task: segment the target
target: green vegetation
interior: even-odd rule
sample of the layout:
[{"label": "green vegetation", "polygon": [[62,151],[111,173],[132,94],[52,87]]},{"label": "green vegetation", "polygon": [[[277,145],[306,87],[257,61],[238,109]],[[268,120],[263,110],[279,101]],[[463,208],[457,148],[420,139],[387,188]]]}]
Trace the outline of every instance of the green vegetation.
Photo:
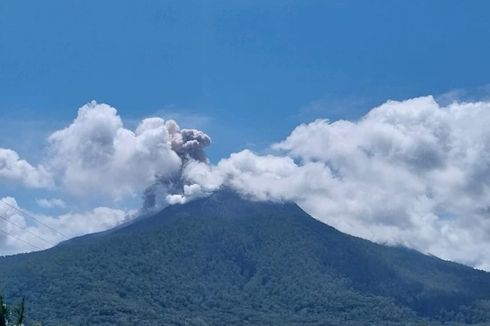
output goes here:
[{"label": "green vegetation", "polygon": [[17,308],[16,308],[11,312],[9,309],[2,296],[0,296],[0,326],[5,326],[9,325],[16,326],[23,326],[24,324],[25,302],[23,297]]},{"label": "green vegetation", "polygon": [[11,301],[25,295],[28,301],[27,316],[43,321],[44,326],[73,325],[321,325],[400,325],[488,325],[490,321],[490,275],[458,264],[447,262],[406,249],[382,246],[344,234],[313,219],[295,205],[260,203],[243,200],[228,192],[222,192],[205,199],[170,207],[158,214],[113,231],[76,239],[44,252],[0,258],[0,289]]},{"label": "green vegetation", "polygon": [[0,326],[6,326],[9,318],[9,312],[6,304],[4,303],[3,298],[4,297],[0,296]]}]

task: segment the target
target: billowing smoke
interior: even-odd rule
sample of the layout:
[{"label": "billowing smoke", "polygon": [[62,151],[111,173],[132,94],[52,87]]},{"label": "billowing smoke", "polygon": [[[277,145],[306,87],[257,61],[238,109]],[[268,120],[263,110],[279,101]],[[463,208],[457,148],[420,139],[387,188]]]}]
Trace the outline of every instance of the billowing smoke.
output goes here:
[{"label": "billowing smoke", "polygon": [[143,209],[146,211],[151,211],[163,208],[167,205],[175,203],[175,198],[181,196],[186,193],[186,186],[182,177],[182,171],[189,162],[198,162],[207,164],[208,160],[204,149],[211,144],[211,138],[203,132],[195,129],[181,129],[174,120],[166,121],[166,126],[170,139],[171,149],[180,157],[182,164],[180,172],[172,177],[168,177],[167,175],[157,176],[156,181],[144,191],[144,197]]},{"label": "billowing smoke", "polygon": [[195,129],[180,129],[175,121],[172,120],[167,123],[167,127],[171,140],[171,147],[179,156],[182,160],[184,164],[190,160],[194,160],[200,162],[207,162],[207,157],[204,149],[211,144],[211,138],[203,132]]}]

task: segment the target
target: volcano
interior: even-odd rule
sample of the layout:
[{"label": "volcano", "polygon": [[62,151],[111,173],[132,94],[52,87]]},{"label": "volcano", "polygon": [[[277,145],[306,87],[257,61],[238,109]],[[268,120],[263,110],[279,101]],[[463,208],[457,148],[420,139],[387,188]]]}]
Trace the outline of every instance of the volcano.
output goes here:
[{"label": "volcano", "polygon": [[294,203],[259,202],[247,199],[229,190],[222,190],[206,198],[179,205],[170,206],[155,214],[141,217],[128,224],[102,233],[76,238],[45,251],[0,258],[0,290],[11,302],[25,296],[29,324],[39,320],[44,325],[325,325],[490,325],[490,274],[404,248],[384,246],[345,234],[313,218]]}]

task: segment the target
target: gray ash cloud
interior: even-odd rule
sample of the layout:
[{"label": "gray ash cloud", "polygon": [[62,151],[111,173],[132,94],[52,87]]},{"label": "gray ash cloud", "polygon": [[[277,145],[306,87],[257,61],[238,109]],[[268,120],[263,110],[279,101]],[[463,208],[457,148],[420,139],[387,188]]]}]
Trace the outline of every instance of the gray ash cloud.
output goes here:
[{"label": "gray ash cloud", "polygon": [[156,177],[157,181],[145,190],[143,196],[143,211],[151,211],[165,207],[167,205],[166,198],[169,195],[184,193],[184,183],[182,177],[182,170],[188,162],[193,161],[207,163],[208,159],[204,149],[211,144],[211,138],[205,133],[196,129],[181,129],[175,121],[170,120],[165,123],[170,138],[171,148],[181,159],[182,165],[179,173],[171,177],[166,176]]}]

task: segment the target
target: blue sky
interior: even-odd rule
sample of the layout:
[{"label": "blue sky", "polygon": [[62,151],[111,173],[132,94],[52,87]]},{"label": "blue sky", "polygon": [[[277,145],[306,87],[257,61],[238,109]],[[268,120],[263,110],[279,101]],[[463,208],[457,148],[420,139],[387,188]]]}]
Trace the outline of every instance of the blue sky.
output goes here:
[{"label": "blue sky", "polygon": [[[71,236],[107,229],[135,216],[133,210],[141,207],[142,193],[159,178],[180,178],[190,191],[176,194],[157,183],[156,190],[164,204],[183,203],[226,186],[259,199],[292,200],[317,218],[348,233],[385,243],[400,244],[456,261],[490,270],[490,254],[480,255],[490,244],[487,212],[490,205],[490,156],[486,154],[490,146],[490,64],[489,1],[252,1],[65,1],[40,1],[0,0],[0,199],[27,210]],[[199,129],[210,136],[214,143],[205,149],[211,162],[200,160],[202,152],[181,150],[186,147],[168,136],[173,127],[149,116],[177,120],[182,127]],[[9,230],[20,238],[28,239],[27,227],[57,243],[63,239],[0,203],[0,213],[26,228]],[[32,250],[21,243],[0,237],[0,254]],[[47,136],[72,124],[79,108],[94,100],[100,103],[85,106],[80,119],[48,144]],[[198,131],[191,136],[205,144],[208,139]],[[335,123],[314,120],[323,118],[352,121]],[[455,99],[471,102],[448,107]],[[133,131],[143,119],[139,132]],[[102,102],[118,109],[116,113]]]},{"label": "blue sky", "polygon": [[116,107],[124,119],[131,121],[157,113],[180,118],[185,122],[196,122],[212,136],[214,143],[208,152],[213,161],[245,147],[260,150],[285,136],[299,123],[322,117],[333,119],[359,117],[372,107],[389,99],[400,99],[429,94],[440,94],[457,89],[476,89],[488,83],[490,48],[488,38],[490,23],[486,16],[490,5],[485,1],[246,1],[1,1],[0,8],[0,108],[3,133],[13,134],[17,137],[1,136],[0,147],[12,147],[15,143],[17,151],[29,158],[38,154],[33,145],[43,140],[43,135],[66,124],[73,119],[77,108],[93,99]]}]

